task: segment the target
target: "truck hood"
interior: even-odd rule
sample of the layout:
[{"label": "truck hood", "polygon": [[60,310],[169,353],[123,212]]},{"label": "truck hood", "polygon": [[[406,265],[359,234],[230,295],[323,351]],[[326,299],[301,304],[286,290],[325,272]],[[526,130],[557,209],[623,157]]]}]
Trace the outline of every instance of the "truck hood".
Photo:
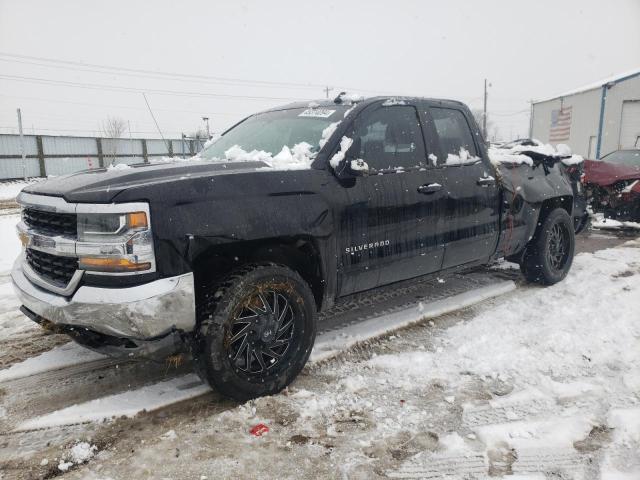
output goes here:
[{"label": "truck hood", "polygon": [[242,172],[255,171],[269,166],[265,163],[258,161],[240,161],[228,162],[194,160],[190,161],[180,161],[157,164],[141,164],[118,168],[106,168],[89,170],[52,178],[27,186],[23,191],[28,193],[51,196],[62,197],[69,202],[111,203],[119,193],[128,189],[143,185],[147,186],[192,178],[228,175]]},{"label": "truck hood", "polygon": [[621,165],[602,161],[584,160],[585,174],[585,182],[603,186],[608,186],[622,180],[631,180],[640,179],[640,166],[631,166]]}]

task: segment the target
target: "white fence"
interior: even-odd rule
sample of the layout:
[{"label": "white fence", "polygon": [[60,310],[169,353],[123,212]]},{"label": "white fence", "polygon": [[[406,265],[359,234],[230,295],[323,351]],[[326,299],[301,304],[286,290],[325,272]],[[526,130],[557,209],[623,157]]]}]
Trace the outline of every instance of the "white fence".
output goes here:
[{"label": "white fence", "polygon": [[[129,164],[147,162],[154,157],[170,156],[184,157],[193,155],[202,149],[205,139],[167,139],[166,143],[160,139],[127,139],[34,135],[24,135],[23,140],[26,159],[26,177],[42,177],[72,173],[77,171],[104,167],[112,163],[116,164],[123,163]],[[22,178],[24,174],[19,135],[0,134],[0,180]]]}]

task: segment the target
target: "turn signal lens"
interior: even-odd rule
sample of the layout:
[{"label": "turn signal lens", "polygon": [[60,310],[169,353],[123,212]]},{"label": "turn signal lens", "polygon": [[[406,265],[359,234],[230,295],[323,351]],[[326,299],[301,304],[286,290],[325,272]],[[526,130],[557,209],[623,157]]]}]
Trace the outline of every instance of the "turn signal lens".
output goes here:
[{"label": "turn signal lens", "polygon": [[148,227],[147,216],[146,218],[146,213],[142,212],[135,212],[127,214],[127,224],[130,229],[143,229]]},{"label": "turn signal lens", "polygon": [[79,268],[85,270],[91,271],[114,272],[128,272],[149,270],[151,267],[151,263],[147,262],[143,263],[137,263],[125,258],[110,258],[88,257],[81,257],[79,260]]}]

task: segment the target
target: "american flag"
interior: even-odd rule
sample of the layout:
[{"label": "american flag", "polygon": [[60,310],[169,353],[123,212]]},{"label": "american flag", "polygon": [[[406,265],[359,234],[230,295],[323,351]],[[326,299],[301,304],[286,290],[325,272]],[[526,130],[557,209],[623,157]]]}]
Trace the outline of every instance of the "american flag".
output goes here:
[{"label": "american flag", "polygon": [[551,124],[549,141],[553,143],[569,140],[570,135],[572,111],[572,107],[568,106],[551,112]]}]

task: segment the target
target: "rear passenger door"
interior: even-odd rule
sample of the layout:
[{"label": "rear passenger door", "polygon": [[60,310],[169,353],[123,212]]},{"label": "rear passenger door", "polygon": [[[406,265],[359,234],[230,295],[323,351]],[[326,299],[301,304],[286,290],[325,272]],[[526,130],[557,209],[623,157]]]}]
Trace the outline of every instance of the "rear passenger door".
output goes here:
[{"label": "rear passenger door", "polygon": [[444,257],[442,267],[447,268],[463,265],[471,262],[488,260],[495,250],[499,232],[499,191],[496,181],[492,176],[493,170],[490,164],[480,137],[466,109],[458,108],[453,104],[433,102],[429,107],[427,114],[430,119],[431,134],[436,136],[439,152],[434,159],[434,173],[446,191],[446,200],[441,214],[443,218],[439,225],[441,240],[444,245]]}]

